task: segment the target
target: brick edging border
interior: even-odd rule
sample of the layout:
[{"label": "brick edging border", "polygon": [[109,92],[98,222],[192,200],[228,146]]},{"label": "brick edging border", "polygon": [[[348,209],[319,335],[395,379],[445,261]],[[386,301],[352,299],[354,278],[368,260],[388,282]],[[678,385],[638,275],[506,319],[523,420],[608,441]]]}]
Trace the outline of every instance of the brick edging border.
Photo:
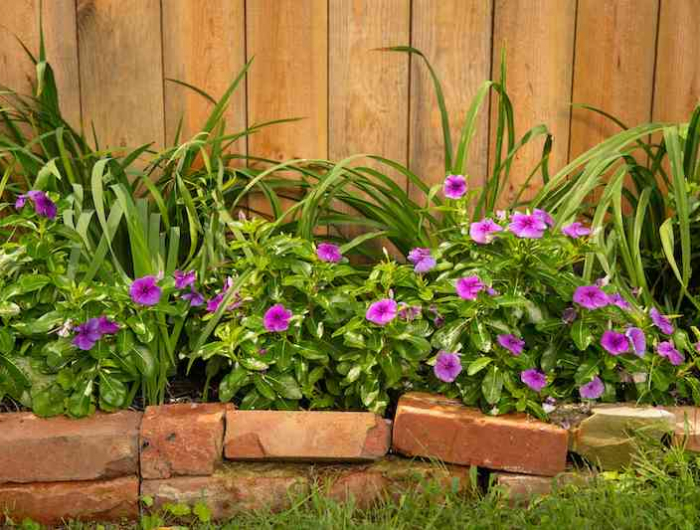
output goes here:
[{"label": "brick edging border", "polygon": [[[139,495],[149,495],[157,508],[167,502],[195,502],[204,496],[215,518],[225,518],[242,509],[255,509],[266,505],[279,510],[289,502],[288,490],[303,492],[314,483],[325,483],[328,496],[340,500],[353,496],[364,506],[385,495],[395,495],[409,475],[457,481],[468,488],[468,465],[498,471],[495,482],[520,493],[545,491],[554,477],[566,472],[568,450],[573,450],[608,469],[628,463],[631,447],[628,430],[642,427],[662,435],[670,430],[683,439],[688,422],[687,450],[700,451],[700,407],[660,408],[606,405],[593,408],[591,416],[568,430],[521,414],[490,416],[443,396],[412,392],[401,397],[393,423],[369,412],[241,411],[228,404],[180,404],[148,407],[145,412],[123,411],[76,420],[63,417],[41,419],[29,412],[0,414],[0,509],[15,519],[29,518],[48,525],[65,518],[104,521],[139,517]],[[391,454],[439,460],[447,466],[387,456]],[[610,447],[600,450],[600,440],[610,438]]]}]

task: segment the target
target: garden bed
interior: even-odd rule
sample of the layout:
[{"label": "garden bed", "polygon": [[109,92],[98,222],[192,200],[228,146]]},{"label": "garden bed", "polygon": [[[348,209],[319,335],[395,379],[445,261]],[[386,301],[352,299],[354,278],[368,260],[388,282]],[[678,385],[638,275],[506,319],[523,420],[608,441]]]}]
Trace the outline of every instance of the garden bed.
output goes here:
[{"label": "garden bed", "polygon": [[320,485],[329,497],[341,501],[352,499],[359,506],[368,507],[382,499],[434,481],[446,488],[467,493],[477,487],[475,470],[494,474],[491,482],[509,491],[514,499],[548,492],[556,484],[586,482],[589,473],[572,473],[569,451],[576,451],[604,469],[616,469],[627,463],[634,450],[630,433],[641,429],[649,436],[660,438],[670,432],[690,450],[700,451],[700,408],[661,408],[604,405],[592,408],[585,420],[566,429],[519,413],[491,417],[444,396],[416,393],[402,396],[393,422],[371,413],[235,410],[231,404],[183,404],[148,407],[145,412],[133,411],[97,414],[78,420],[61,417],[41,419],[28,412],[0,414],[0,508],[15,521],[27,517],[45,524],[54,524],[66,519],[109,521],[137,518],[141,509],[161,509],[167,505],[205,505],[215,519],[224,519],[242,511],[288,508],[292,499]]}]

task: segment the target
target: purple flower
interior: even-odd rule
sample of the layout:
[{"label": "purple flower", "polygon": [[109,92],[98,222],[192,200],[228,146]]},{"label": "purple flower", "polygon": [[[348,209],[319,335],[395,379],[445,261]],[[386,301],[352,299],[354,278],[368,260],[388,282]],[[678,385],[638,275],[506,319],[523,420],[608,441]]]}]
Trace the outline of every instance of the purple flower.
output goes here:
[{"label": "purple flower", "polygon": [[439,312],[436,305],[432,305],[428,308],[429,312],[433,314],[434,318],[433,319],[433,323],[436,328],[441,328],[444,324],[445,319],[444,318]]},{"label": "purple flower", "polygon": [[263,319],[263,323],[266,330],[272,332],[280,332],[288,330],[290,320],[293,315],[291,311],[287,310],[282,304],[275,304],[266,311]]},{"label": "purple flower", "polygon": [[622,295],[618,293],[613,294],[608,296],[609,303],[614,305],[620,308],[625,310],[629,310],[632,308],[630,304]]},{"label": "purple flower", "polygon": [[476,243],[483,244],[488,244],[492,242],[495,236],[495,233],[502,231],[502,227],[496,223],[490,218],[486,218],[481,221],[470,224],[470,236]]},{"label": "purple flower", "polygon": [[[196,307],[201,306],[204,302],[204,298],[201,293],[195,290],[193,286],[190,287],[190,291],[182,295],[182,299],[189,301],[190,307]],[[210,312],[215,312],[224,296],[220,294],[221,298],[216,305],[216,308]]]},{"label": "purple flower", "polygon": [[461,362],[458,355],[454,353],[450,353],[442,351],[438,355],[433,369],[437,378],[444,382],[452,383],[462,370]]},{"label": "purple flower", "polygon": [[99,319],[93,318],[86,322],[75,327],[76,334],[72,342],[78,348],[86,351],[91,349],[94,345],[102,336],[99,328],[100,326]]},{"label": "purple flower", "polygon": [[606,351],[612,355],[618,355],[627,352],[629,349],[630,344],[628,338],[623,334],[610,330],[606,330],[601,337],[600,344]]},{"label": "purple flower", "polygon": [[683,362],[684,358],[682,354],[676,349],[672,341],[665,341],[658,344],[656,348],[657,353],[661,356],[666,358],[670,361],[672,365],[677,366]]},{"label": "purple flower", "polygon": [[567,225],[562,228],[562,233],[567,236],[573,239],[577,239],[577,238],[590,235],[591,231],[590,229],[586,227],[580,222],[574,222]]},{"label": "purple flower", "polygon": [[456,284],[456,292],[462,299],[471,300],[475,300],[479,292],[485,288],[485,286],[476,275],[460,278]]},{"label": "purple flower", "polygon": [[56,205],[48,197],[45,192],[37,190],[33,190],[17,197],[15,204],[15,209],[20,209],[24,207],[28,198],[34,206],[35,212],[39,215],[51,219],[55,218],[57,211]]},{"label": "purple flower", "polygon": [[397,315],[397,303],[392,299],[386,298],[371,304],[366,313],[366,319],[380,326],[384,326],[393,320]]},{"label": "purple flower", "polygon": [[673,334],[674,328],[669,319],[665,316],[660,314],[660,312],[655,308],[650,309],[650,316],[652,321],[654,325],[660,329],[664,334],[669,335]]},{"label": "purple flower", "polygon": [[521,354],[525,345],[525,341],[519,338],[513,334],[502,334],[497,336],[497,341],[499,345],[505,349],[509,350],[513,355],[518,356]]},{"label": "purple flower", "polygon": [[398,314],[399,318],[403,320],[410,321],[414,320],[421,315],[422,307],[418,305],[419,306],[410,306],[402,302],[398,310]]},{"label": "purple flower", "polygon": [[499,296],[500,294],[497,290],[490,286],[486,288],[486,292],[489,296],[496,297],[494,296]]},{"label": "purple flower", "polygon": [[516,213],[511,216],[511,221],[508,227],[508,230],[520,238],[526,238],[537,239],[541,238],[547,227],[546,222],[534,214],[530,215],[520,213]]},{"label": "purple flower", "polygon": [[340,262],[342,258],[342,254],[339,247],[335,244],[329,243],[324,242],[319,244],[317,248],[317,256],[321,261],[331,263],[336,263]]},{"label": "purple flower", "polygon": [[588,383],[584,385],[579,388],[579,392],[581,397],[587,399],[598,399],[603,393],[605,388],[603,383],[600,378],[596,376]]},{"label": "purple flower", "polygon": [[178,270],[174,271],[175,287],[180,290],[181,290],[188,286],[190,286],[194,284],[196,280],[196,271],[192,270],[185,272]]},{"label": "purple flower", "polygon": [[594,285],[589,286],[581,286],[576,288],[573,297],[573,301],[584,308],[591,310],[604,307],[609,304],[609,299],[607,294],[603,292],[600,288]]},{"label": "purple flower", "polygon": [[207,302],[207,312],[213,313],[217,311],[224,297],[224,293],[219,293]]},{"label": "purple flower", "polygon": [[700,342],[698,342],[694,344],[694,346],[697,352],[700,352]]},{"label": "purple flower", "polygon": [[107,316],[104,315],[97,318],[98,324],[98,329],[101,334],[114,334],[118,332],[120,328],[119,324],[109,319]]},{"label": "purple flower", "polygon": [[431,250],[427,248],[413,248],[408,255],[408,260],[414,264],[414,271],[417,273],[422,273],[430,271],[436,264],[436,260],[432,257]]},{"label": "purple flower", "polygon": [[144,276],[133,281],[130,287],[130,295],[133,302],[139,305],[148,306],[153,306],[159,302],[161,295],[161,290],[157,283],[155,276]]},{"label": "purple flower", "polygon": [[546,225],[550,227],[554,226],[555,222],[551,215],[547,212],[543,210],[539,209],[534,209],[532,215],[536,217],[546,224]]},{"label": "purple flower", "polygon": [[640,328],[634,327],[630,327],[625,331],[625,335],[629,341],[635,354],[640,357],[644,356],[646,352],[646,338],[644,332]]},{"label": "purple flower", "polygon": [[521,372],[521,381],[534,391],[539,392],[545,387],[547,383],[545,374],[533,368]]},{"label": "purple flower", "polygon": [[567,307],[562,313],[562,321],[567,324],[571,324],[572,323],[576,320],[577,316],[577,312],[575,308],[573,307]]},{"label": "purple flower", "polygon": [[466,193],[467,187],[466,179],[461,175],[449,175],[444,182],[444,195],[449,198],[454,199],[459,199]]}]

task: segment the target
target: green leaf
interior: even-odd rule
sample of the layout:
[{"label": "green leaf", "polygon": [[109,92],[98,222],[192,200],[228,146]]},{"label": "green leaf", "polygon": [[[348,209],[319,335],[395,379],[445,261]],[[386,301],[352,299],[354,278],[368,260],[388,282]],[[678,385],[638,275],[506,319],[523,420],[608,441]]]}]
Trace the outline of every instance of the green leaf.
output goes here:
[{"label": "green leaf", "polygon": [[400,360],[390,354],[383,354],[378,357],[378,361],[381,368],[387,378],[386,385],[387,387],[391,387],[401,380],[403,372]]},{"label": "green leaf", "polygon": [[92,401],[93,387],[94,383],[92,379],[87,379],[78,384],[74,392],[68,399],[67,404],[67,410],[70,416],[77,418],[89,416],[93,412],[94,408]]},{"label": "green leaf", "polygon": [[249,370],[258,371],[268,370],[269,366],[268,364],[261,360],[249,357],[240,359],[240,364],[245,368]]},{"label": "green leaf", "polygon": [[6,301],[2,301],[4,302],[0,302],[0,318],[10,318],[16,316],[20,313],[20,307],[16,304],[12,302]]},{"label": "green leaf", "polygon": [[100,374],[99,394],[101,406],[106,403],[107,407],[101,407],[106,410],[111,409],[118,409],[123,407],[128,403],[126,403],[128,391],[125,384],[108,373],[102,372]]},{"label": "green leaf", "polygon": [[482,382],[482,393],[486,401],[491,405],[495,405],[500,400],[503,384],[503,375],[497,366],[492,365]]},{"label": "green leaf", "polygon": [[476,374],[488,366],[493,360],[492,358],[483,356],[478,358],[470,363],[467,369],[467,375],[472,376]]},{"label": "green leaf", "polygon": [[220,382],[218,395],[220,402],[230,402],[240,389],[248,383],[248,371],[244,368],[238,367],[225,376]]},{"label": "green leaf", "polygon": [[599,371],[598,360],[594,358],[589,358],[580,364],[574,376],[575,381],[578,386],[582,385],[587,383],[591,381],[594,376],[598,375]]},{"label": "green leaf", "polygon": [[66,395],[59,385],[52,384],[41,388],[33,387],[30,392],[32,403],[31,403],[33,412],[38,416],[45,417],[55,416],[63,413],[65,409],[65,401]]},{"label": "green leaf", "polygon": [[301,389],[296,380],[291,374],[282,374],[268,375],[268,380],[277,393],[282,397],[286,399],[297,400],[302,399],[303,395]]},{"label": "green leaf", "polygon": [[14,348],[15,342],[15,337],[13,333],[8,328],[4,327],[0,329],[0,353],[5,354],[10,354]]},{"label": "green leaf", "polygon": [[470,338],[475,347],[480,351],[485,352],[489,352],[492,347],[492,342],[490,334],[484,325],[479,321],[474,318],[471,322],[471,333]]},{"label": "green leaf", "polygon": [[579,350],[584,351],[593,343],[593,336],[590,329],[583,320],[577,320],[572,326],[570,334],[572,339]]}]

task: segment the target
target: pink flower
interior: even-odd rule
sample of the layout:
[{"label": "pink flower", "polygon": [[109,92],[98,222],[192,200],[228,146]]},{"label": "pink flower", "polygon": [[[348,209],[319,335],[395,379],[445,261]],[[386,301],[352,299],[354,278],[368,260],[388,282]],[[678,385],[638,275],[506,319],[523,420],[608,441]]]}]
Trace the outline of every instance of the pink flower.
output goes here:
[{"label": "pink flower", "polygon": [[545,387],[547,383],[545,374],[533,368],[521,372],[521,381],[534,391],[539,392]]},{"label": "pink flower", "polygon": [[669,319],[665,316],[660,314],[660,312],[655,308],[650,309],[650,316],[652,321],[654,325],[660,329],[664,334],[669,335],[673,334],[674,328]]},{"label": "pink flower", "polygon": [[476,275],[464,277],[458,280],[456,284],[456,292],[462,299],[469,300],[475,300],[479,292],[485,288],[485,286]]},{"label": "pink flower", "polygon": [[525,341],[519,338],[513,334],[502,334],[497,336],[497,340],[498,344],[505,349],[509,350],[513,355],[518,356],[521,354],[525,345]]},{"label": "pink flower", "polygon": [[610,330],[606,330],[602,335],[600,343],[603,348],[610,354],[615,356],[628,351],[630,346],[628,338],[623,334]]},{"label": "pink flower", "polygon": [[540,239],[548,226],[545,221],[540,217],[533,214],[532,215],[528,215],[520,213],[516,213],[511,216],[511,222],[508,227],[508,230],[520,238]]},{"label": "pink flower", "polygon": [[102,335],[99,329],[99,319],[93,318],[86,322],[75,327],[76,334],[72,342],[72,344],[82,350],[87,351],[91,349],[97,341],[101,339]]},{"label": "pink flower", "polygon": [[483,244],[488,244],[492,242],[495,236],[495,233],[502,231],[502,227],[496,223],[491,218],[487,218],[475,223],[470,224],[470,236],[476,243]]},{"label": "pink flower", "polygon": [[630,327],[626,330],[625,335],[629,341],[635,354],[640,357],[644,356],[646,352],[646,338],[644,332],[640,328],[634,327]]},{"label": "pink flower", "polygon": [[591,231],[590,229],[586,227],[580,222],[574,222],[568,225],[567,225],[562,228],[562,233],[567,236],[573,239],[590,235]]},{"label": "pink flower", "polygon": [[630,304],[622,295],[618,293],[613,294],[608,296],[609,303],[614,305],[620,308],[625,310],[629,310],[632,308]]},{"label": "pink flower", "polygon": [[453,382],[462,370],[461,362],[458,355],[454,353],[440,352],[437,357],[436,362],[433,368],[436,377],[442,381],[450,383]]},{"label": "pink flower", "polygon": [[196,280],[196,271],[192,270],[185,272],[178,270],[174,271],[175,287],[180,290],[184,289],[186,287],[194,284]]},{"label": "pink flower", "polygon": [[591,286],[581,286],[576,289],[573,296],[573,301],[584,308],[591,310],[604,307],[609,305],[609,299],[607,294],[602,291],[599,287],[593,285]]},{"label": "pink flower", "polygon": [[400,319],[407,321],[413,321],[421,315],[422,309],[421,305],[415,306],[410,306],[402,302],[398,310],[398,315]]},{"label": "pink flower", "polygon": [[577,317],[577,313],[576,309],[572,307],[567,307],[562,313],[562,321],[567,324],[571,324],[575,321]]},{"label": "pink flower", "polygon": [[672,365],[677,366],[681,364],[684,360],[683,356],[675,347],[673,341],[665,341],[658,344],[656,348],[657,352],[660,356],[665,357],[670,361]]},{"label": "pink flower", "polygon": [[445,180],[443,190],[446,197],[453,199],[459,199],[466,193],[467,189],[466,179],[461,175],[449,175]]},{"label": "pink flower", "polygon": [[[201,293],[195,290],[194,287],[190,287],[190,291],[182,295],[182,299],[189,301],[190,307],[196,307],[201,306],[204,302],[204,298]],[[215,312],[218,306],[223,298],[223,295],[218,295],[222,297],[216,304],[216,306],[212,312]]]},{"label": "pink flower", "polygon": [[598,399],[603,393],[605,388],[603,383],[600,378],[596,376],[588,383],[580,387],[579,390],[580,396],[585,399]]},{"label": "pink flower", "polygon": [[31,190],[25,194],[19,195],[16,200],[15,205],[16,210],[22,209],[26,203],[27,198],[31,201],[37,214],[50,219],[54,219],[57,212],[57,207],[49,198],[45,192],[38,190]]},{"label": "pink flower", "polygon": [[532,215],[543,221],[546,225],[550,227],[554,226],[555,222],[551,215],[547,212],[543,210],[539,209],[534,209]]},{"label": "pink flower", "polygon": [[133,281],[130,287],[130,295],[133,302],[139,305],[148,306],[156,305],[160,300],[161,294],[161,290],[157,283],[155,276],[144,276]]},{"label": "pink flower", "polygon": [[320,243],[317,248],[317,257],[322,261],[332,263],[336,263],[340,262],[342,258],[342,254],[339,247],[337,245],[330,243]]},{"label": "pink flower", "polygon": [[291,311],[287,310],[282,304],[275,304],[266,311],[263,320],[263,324],[266,330],[272,332],[282,332],[287,330],[289,326],[289,322],[293,315]]},{"label": "pink flower", "polygon": [[119,324],[109,319],[107,316],[104,315],[97,318],[98,325],[98,329],[101,334],[114,334],[118,332],[120,328]]},{"label": "pink flower", "polygon": [[397,315],[397,303],[392,299],[386,298],[373,303],[369,307],[366,313],[366,319],[380,326],[384,326],[393,320]]},{"label": "pink flower", "polygon": [[417,273],[424,273],[429,271],[436,266],[436,260],[432,256],[430,248],[422,248],[418,247],[411,250],[408,255],[408,260],[414,264],[414,271]]}]

